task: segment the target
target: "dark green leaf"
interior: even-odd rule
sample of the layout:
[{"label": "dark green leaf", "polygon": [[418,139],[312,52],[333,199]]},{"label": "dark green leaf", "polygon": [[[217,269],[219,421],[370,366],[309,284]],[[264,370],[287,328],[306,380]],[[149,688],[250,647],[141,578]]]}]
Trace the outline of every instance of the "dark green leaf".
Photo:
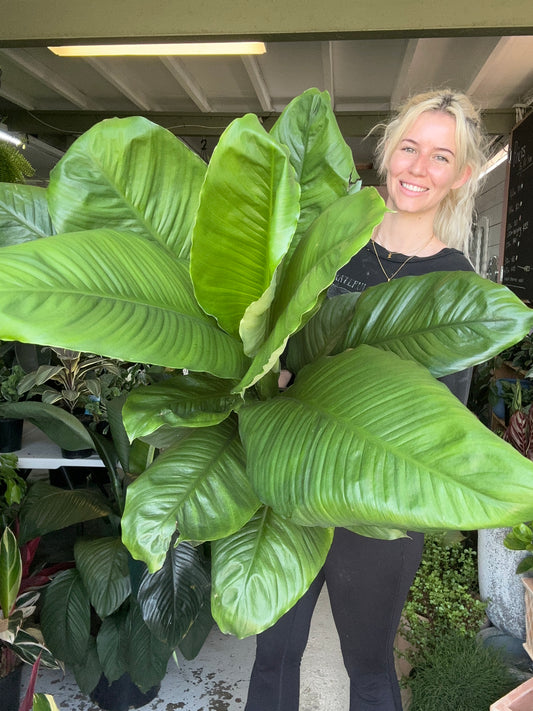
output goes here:
[{"label": "dark green leaf", "polygon": [[119,538],[106,537],[91,539],[78,539],[75,544],[74,549],[76,565],[89,595],[90,600],[98,615],[102,618],[112,613],[124,602],[131,592],[131,587],[128,566],[128,554],[126,549]]},{"label": "dark green leaf", "polygon": [[21,509],[21,520],[20,539],[24,542],[53,531],[61,529],[73,524],[109,515],[112,511],[106,498],[99,492],[81,489],[67,490],[52,486],[44,481],[35,481],[31,486]]},{"label": "dark green leaf", "polygon": [[179,644],[198,616],[202,606],[208,605],[210,597],[210,582],[209,565],[196,547],[182,541],[177,547],[171,546],[162,568],[153,574],[145,572],[137,596],[143,619],[155,636],[173,648]]},{"label": "dark green leaf", "polygon": [[84,664],[87,658],[90,635],[90,605],[88,595],[83,585],[80,575],[76,569],[71,569],[58,574],[46,589],[41,617],[41,623],[45,641],[51,652],[58,658],[70,664]]}]

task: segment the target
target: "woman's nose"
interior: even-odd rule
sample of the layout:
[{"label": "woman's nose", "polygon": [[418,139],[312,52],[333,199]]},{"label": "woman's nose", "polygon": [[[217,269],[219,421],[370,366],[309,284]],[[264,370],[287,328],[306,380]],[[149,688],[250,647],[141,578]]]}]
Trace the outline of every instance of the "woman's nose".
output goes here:
[{"label": "woman's nose", "polygon": [[411,172],[416,175],[422,175],[426,173],[427,169],[427,157],[420,153],[418,153],[415,157],[411,164]]}]

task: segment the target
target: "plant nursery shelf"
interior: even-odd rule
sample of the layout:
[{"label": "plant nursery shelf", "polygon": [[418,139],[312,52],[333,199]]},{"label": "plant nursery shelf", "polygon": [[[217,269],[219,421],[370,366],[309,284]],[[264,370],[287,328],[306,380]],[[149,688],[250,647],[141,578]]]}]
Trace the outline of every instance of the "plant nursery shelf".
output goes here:
[{"label": "plant nursery shelf", "polygon": [[62,456],[60,447],[51,440],[39,429],[25,420],[21,449],[15,452],[18,458],[18,467],[22,469],[55,469],[62,466],[89,467],[105,467],[102,461],[96,454],[82,458],[66,458]]}]

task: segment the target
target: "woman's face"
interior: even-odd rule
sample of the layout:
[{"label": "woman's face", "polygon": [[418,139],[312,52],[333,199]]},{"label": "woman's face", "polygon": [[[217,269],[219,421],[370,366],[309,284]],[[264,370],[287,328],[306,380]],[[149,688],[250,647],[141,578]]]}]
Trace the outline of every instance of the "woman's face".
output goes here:
[{"label": "woman's face", "polygon": [[451,190],[460,187],[469,177],[471,169],[467,168],[459,174],[456,163],[455,120],[450,114],[438,111],[428,111],[421,114],[402,138],[391,156],[387,171],[388,207],[396,211],[421,215],[425,214],[434,216],[441,202]]}]

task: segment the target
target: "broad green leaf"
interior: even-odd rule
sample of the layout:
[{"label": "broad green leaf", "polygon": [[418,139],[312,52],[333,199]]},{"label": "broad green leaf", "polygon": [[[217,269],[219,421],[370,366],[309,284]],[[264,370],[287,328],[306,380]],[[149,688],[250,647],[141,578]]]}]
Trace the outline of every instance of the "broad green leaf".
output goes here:
[{"label": "broad green leaf", "polygon": [[131,592],[131,586],[128,567],[128,554],[126,549],[119,538],[109,537],[102,537],[93,539],[78,539],[75,544],[74,550],[76,565],[89,596],[91,603],[100,617],[104,617],[111,614],[121,605]]},{"label": "broad green leaf", "polygon": [[61,235],[0,250],[0,309],[3,315],[0,327],[0,339],[23,341],[64,347],[126,360],[208,372],[227,378],[239,377],[247,366],[240,342],[224,333],[199,307],[193,295],[187,261],[174,258],[159,245],[135,235],[103,229],[89,232]]},{"label": "broad green leaf", "polygon": [[296,172],[296,177],[301,187],[300,214],[297,230],[290,247],[290,253],[294,250],[301,236],[315,219],[326,207],[337,199],[347,194],[352,185],[359,183],[351,149],[345,142],[332,109],[329,94],[313,88],[306,91],[291,101],[283,111],[271,130],[271,135],[289,149],[289,159]]},{"label": "broad green leaf", "polygon": [[120,231],[133,232],[154,240],[177,256],[188,257],[192,226],[206,169],[205,163],[191,150],[168,131],[142,117],[131,117],[123,119],[109,119],[96,124],[75,142],[51,172],[48,199],[53,222],[58,232],[72,232],[106,227]]},{"label": "broad green leaf", "polygon": [[301,240],[291,259],[270,311],[271,331],[236,390],[244,390],[272,368],[284,348],[289,336],[297,331],[313,313],[321,293],[333,282],[336,272],[367,243],[374,228],[382,219],[385,208],[383,200],[374,188],[366,188],[359,192],[339,199],[323,212],[313,223]]},{"label": "broad green leaf", "polygon": [[25,498],[21,512],[21,519],[20,538],[22,542],[27,541],[74,524],[110,515],[112,511],[106,498],[99,492],[82,489],[68,490],[52,486],[45,481],[39,480],[32,484]]},{"label": "broad green leaf", "polygon": [[50,235],[54,232],[48,211],[46,189],[41,187],[8,183],[0,183],[0,247],[3,247],[33,240]]},{"label": "broad green leaf", "polygon": [[345,337],[348,325],[352,319],[356,303],[361,294],[357,293],[343,294],[337,297],[326,299],[316,314],[308,321],[304,327],[290,338],[288,344],[286,362],[287,368],[293,373],[297,373],[306,365],[313,362],[323,356],[331,354]]},{"label": "broad green leaf", "polygon": [[144,572],[137,596],[143,619],[153,634],[172,648],[176,647],[187,633],[199,614],[202,607],[210,602],[210,577],[208,564],[198,549],[186,542],[181,542],[177,547],[171,544],[162,568],[154,573]]},{"label": "broad green leaf", "polygon": [[111,683],[121,677],[127,670],[127,609],[120,609],[113,614],[105,618],[102,622],[96,640],[98,655],[103,671],[109,683]]},{"label": "broad green leaf", "polygon": [[131,599],[130,607],[128,613],[125,630],[127,642],[127,669],[133,681],[144,693],[153,686],[159,684],[166,674],[168,662],[173,650],[166,643],[159,640],[152,633],[142,618],[139,606],[135,600]]},{"label": "broad green leaf", "polygon": [[0,415],[4,417],[12,417],[24,419],[30,422],[43,432],[60,447],[66,450],[75,450],[93,447],[93,443],[89,433],[80,420],[67,411],[59,407],[36,401],[22,401],[14,403],[0,403]]},{"label": "broad green leaf", "polygon": [[357,526],[346,526],[346,528],[357,534],[362,536],[384,540],[395,540],[399,538],[407,537],[407,531],[385,526],[380,527],[369,525],[359,525]]},{"label": "broad green leaf", "polygon": [[467,368],[488,359],[520,340],[533,328],[533,311],[506,287],[483,278],[472,272],[438,272],[416,277],[407,277],[366,289],[358,301],[345,338],[339,349],[351,348],[363,343],[394,352],[402,358],[415,360],[429,369],[436,378]]},{"label": "broad green leaf", "polygon": [[240,332],[247,354],[252,353],[263,338],[266,312],[274,296],[276,268],[287,251],[296,227],[299,211],[299,188],[288,160],[287,151],[265,132],[256,116],[249,114],[232,122],[223,134],[213,153],[202,190],[193,236],[191,252],[191,271],[196,297],[206,312],[213,315],[227,332],[235,336]]},{"label": "broad green leaf", "polygon": [[198,616],[189,629],[184,638],[180,641],[178,646],[185,659],[190,660],[194,659],[199,653],[210,632],[214,625],[214,621],[211,614],[210,599],[208,603],[203,605],[200,609]]},{"label": "broad green leaf", "polygon": [[240,431],[247,454],[249,477],[261,500],[282,515],[301,525],[374,526],[413,530],[474,529],[505,526],[533,518],[533,464],[489,430],[423,367],[388,352],[362,345],[336,356],[325,358],[299,372],[294,384],[283,394],[267,402],[252,403],[240,411]]},{"label": "broad green leaf", "polygon": [[278,516],[270,509],[263,506],[241,530],[229,537],[212,543],[212,590],[211,605],[213,617],[223,633],[231,633],[241,638],[256,634],[269,627],[296,603],[315,578],[323,564],[332,541],[333,529],[300,527]]},{"label": "broad green leaf", "polygon": [[22,576],[22,562],[17,540],[10,528],[6,527],[0,539],[0,605],[4,619],[8,618],[18,595]]},{"label": "broad green leaf", "polygon": [[138,387],[130,393],[123,410],[124,421],[128,435],[132,439],[150,434],[164,425],[174,427],[203,427],[218,424],[242,403],[241,397],[230,392],[236,381],[227,381],[204,374],[177,374],[163,381],[146,386]]},{"label": "broad green leaf", "polygon": [[187,430],[176,444],[161,453],[150,467],[128,487],[122,523],[123,541],[133,556],[146,562],[150,571],[154,572],[162,566],[173,535],[177,528],[182,539],[197,541],[211,540],[229,535],[240,528],[260,506],[247,478],[244,455],[234,420],[229,419],[213,427]]},{"label": "broad green leaf", "polygon": [[80,664],[76,664],[69,662],[68,666],[73,672],[76,682],[83,694],[89,695],[96,686],[103,672],[102,666],[99,660],[97,651],[95,638],[91,636],[88,643],[88,648],[86,658],[84,662]]},{"label": "broad green leaf", "polygon": [[87,657],[90,634],[90,605],[88,596],[82,582],[81,577],[76,569],[71,569],[58,574],[46,588],[41,616],[41,625],[45,641],[51,652],[58,658],[70,664],[83,664]]},{"label": "broad green leaf", "polygon": [[129,464],[130,452],[131,447],[128,436],[125,429],[122,415],[124,405],[127,395],[125,394],[107,401],[106,406],[107,419],[109,423],[111,438],[118,458],[121,466],[124,472],[130,472]]}]

